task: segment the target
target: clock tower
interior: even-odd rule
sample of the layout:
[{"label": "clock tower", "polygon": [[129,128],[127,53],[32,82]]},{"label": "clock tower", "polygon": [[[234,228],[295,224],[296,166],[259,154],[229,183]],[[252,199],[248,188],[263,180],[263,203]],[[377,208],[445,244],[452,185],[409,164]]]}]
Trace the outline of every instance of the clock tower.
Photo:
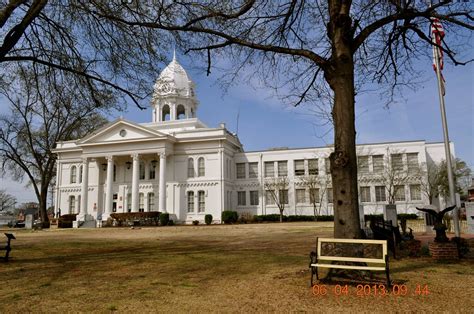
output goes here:
[{"label": "clock tower", "polygon": [[172,62],[162,72],[154,85],[154,90],[151,103],[152,109],[152,121],[157,122],[172,121],[186,119],[195,118],[198,104],[195,94],[195,85],[184,69],[178,62],[174,53]]}]

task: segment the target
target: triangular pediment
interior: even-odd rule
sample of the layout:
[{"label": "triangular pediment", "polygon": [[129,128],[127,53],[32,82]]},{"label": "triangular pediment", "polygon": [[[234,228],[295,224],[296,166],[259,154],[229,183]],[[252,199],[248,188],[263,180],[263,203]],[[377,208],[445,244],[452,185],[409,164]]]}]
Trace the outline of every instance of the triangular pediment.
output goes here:
[{"label": "triangular pediment", "polygon": [[139,140],[156,139],[165,139],[170,136],[144,126],[128,121],[120,119],[106,125],[88,136],[78,141],[78,145],[109,143],[126,142]]}]

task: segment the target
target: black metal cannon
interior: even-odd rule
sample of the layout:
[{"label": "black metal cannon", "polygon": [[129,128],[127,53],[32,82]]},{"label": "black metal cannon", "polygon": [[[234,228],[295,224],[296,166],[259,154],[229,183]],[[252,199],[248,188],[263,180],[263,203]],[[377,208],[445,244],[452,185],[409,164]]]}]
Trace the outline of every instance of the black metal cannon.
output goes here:
[{"label": "black metal cannon", "polygon": [[16,239],[14,235],[10,233],[4,233],[7,238],[7,243],[5,247],[4,248],[0,248],[1,249],[6,251],[4,259],[5,262],[8,262],[9,254],[11,250],[11,241],[12,239]]}]

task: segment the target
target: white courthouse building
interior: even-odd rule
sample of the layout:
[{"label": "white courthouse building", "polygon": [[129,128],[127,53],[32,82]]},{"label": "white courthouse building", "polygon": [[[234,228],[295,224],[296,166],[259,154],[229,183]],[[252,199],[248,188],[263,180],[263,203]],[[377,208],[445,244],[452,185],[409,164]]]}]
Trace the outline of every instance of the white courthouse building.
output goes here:
[{"label": "white courthouse building", "polygon": [[[285,203],[285,215],[312,215],[314,206],[323,214],[332,214],[332,196],[328,158],[332,147],[316,147],[296,149],[274,149],[262,151],[245,152],[237,136],[226,129],[224,124],[214,127],[208,127],[197,118],[198,101],[195,92],[195,85],[177,60],[173,59],[160,75],[155,85],[151,105],[151,122],[139,124],[122,119],[115,120],[82,139],[57,143],[57,183],[55,191],[55,209],[63,214],[78,213],[77,219],[84,226],[93,227],[108,219],[112,212],[167,211],[175,222],[189,223],[195,220],[204,221],[205,214],[211,214],[215,222],[220,222],[222,210],[230,210],[256,215],[279,213],[275,200],[265,185],[271,178],[286,177],[287,184],[279,192],[277,202]],[[422,189],[427,176],[418,170],[425,169],[428,162],[438,162],[445,157],[443,143],[427,143],[423,141],[400,142],[358,145],[359,165],[359,200],[366,213],[382,213],[382,208],[392,198],[399,212],[415,212],[415,206],[429,203]],[[382,174],[393,167],[404,173],[403,178],[392,184],[396,193],[391,193]]]}]

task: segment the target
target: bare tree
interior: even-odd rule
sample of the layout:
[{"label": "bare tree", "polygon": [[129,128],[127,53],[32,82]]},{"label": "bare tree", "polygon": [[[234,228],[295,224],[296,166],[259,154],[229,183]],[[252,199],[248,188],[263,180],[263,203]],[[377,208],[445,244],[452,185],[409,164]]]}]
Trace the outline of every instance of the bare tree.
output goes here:
[{"label": "bare tree", "polygon": [[331,112],[330,118],[334,125],[334,152],[330,156],[335,216],[335,236],[345,238],[359,238],[359,220],[357,184],[357,168],[355,144],[355,96],[368,81],[386,85],[389,101],[399,87],[412,82],[414,70],[412,61],[423,55],[428,63],[432,41],[428,32],[432,17],[441,20],[449,32],[449,37],[457,39],[440,47],[446,56],[456,65],[465,64],[456,58],[455,49],[462,43],[468,43],[469,38],[463,30],[473,31],[472,18],[473,7],[469,4],[449,1],[439,1],[431,7],[423,1],[353,1],[347,0],[307,1],[299,0],[273,1],[241,0],[243,1],[159,2],[152,6],[136,1],[126,3],[110,2],[97,4],[94,0],[91,4],[79,1],[81,9],[99,18],[115,22],[116,27],[135,29],[154,29],[172,32],[180,45],[188,51],[193,51],[204,57],[207,62],[207,73],[211,73],[213,57],[219,60],[225,57],[232,65],[227,77],[231,83],[239,73],[250,70],[249,77],[258,79],[264,84],[273,88],[295,106],[304,103],[320,103],[325,101]]},{"label": "bare tree", "polygon": [[282,177],[266,178],[264,182],[264,188],[265,192],[270,194],[274,202],[277,206],[279,210],[280,214],[280,222],[283,222],[283,218],[285,207],[288,203],[288,191],[289,181],[287,176],[280,176]]},{"label": "bare tree", "polygon": [[439,191],[440,173],[439,165],[434,162],[428,162],[424,165],[422,165],[423,180],[420,181],[421,189],[422,193],[426,196],[429,201],[429,204],[433,204],[434,199],[439,195]]},{"label": "bare tree", "polygon": [[[425,168],[422,172],[426,180],[422,180],[421,187],[423,192],[432,204],[433,200],[440,195],[446,200],[449,195],[449,187],[447,173],[447,169],[445,160],[443,160],[439,163],[431,162],[427,162]],[[452,161],[455,168],[453,173],[455,184],[455,189],[458,193],[462,194],[466,189],[469,184],[469,179],[471,174],[471,170],[463,160],[457,158]]]},{"label": "bare tree", "polygon": [[[89,99],[100,106],[104,95],[114,98],[114,102],[123,106],[130,100],[142,109],[147,102],[151,85],[158,75],[163,56],[158,48],[162,47],[169,48],[170,36],[147,29],[123,27],[106,19],[99,18],[83,8],[101,7],[100,2],[96,3],[87,1],[9,0],[1,0],[0,6],[0,76],[13,72],[18,65],[25,64],[32,66],[32,76],[40,72],[52,81],[60,80],[67,73],[71,78],[68,83],[89,94]],[[0,79],[0,85],[9,83]],[[120,0],[114,2],[120,5]],[[109,14],[114,12],[112,8]]]},{"label": "bare tree", "polygon": [[325,176],[317,175],[312,175],[302,176],[300,179],[302,183],[302,187],[303,186],[309,189],[310,203],[313,208],[313,213],[315,221],[317,221],[317,217],[321,215],[321,211],[323,204],[323,200],[327,192],[330,187],[330,174],[326,174]]},{"label": "bare tree", "polygon": [[[21,181],[25,179],[33,189],[38,200],[40,217],[44,224],[48,226],[47,203],[48,190],[56,175],[56,156],[52,151],[58,141],[72,140],[79,138],[103,125],[106,121],[96,107],[94,102],[73,85],[68,84],[68,76],[64,76],[62,82],[50,82],[47,75],[32,75],[33,70],[29,67],[20,66],[13,77],[8,89],[1,88],[0,93],[9,101],[11,112],[0,116],[0,160],[3,174],[9,173],[15,180]],[[107,97],[102,101],[104,110],[107,102]],[[15,89],[14,93],[11,89]]]},{"label": "bare tree", "polygon": [[16,202],[16,198],[12,195],[6,192],[6,190],[0,190],[0,212],[8,212],[6,211],[12,212],[15,210],[14,209]]}]

